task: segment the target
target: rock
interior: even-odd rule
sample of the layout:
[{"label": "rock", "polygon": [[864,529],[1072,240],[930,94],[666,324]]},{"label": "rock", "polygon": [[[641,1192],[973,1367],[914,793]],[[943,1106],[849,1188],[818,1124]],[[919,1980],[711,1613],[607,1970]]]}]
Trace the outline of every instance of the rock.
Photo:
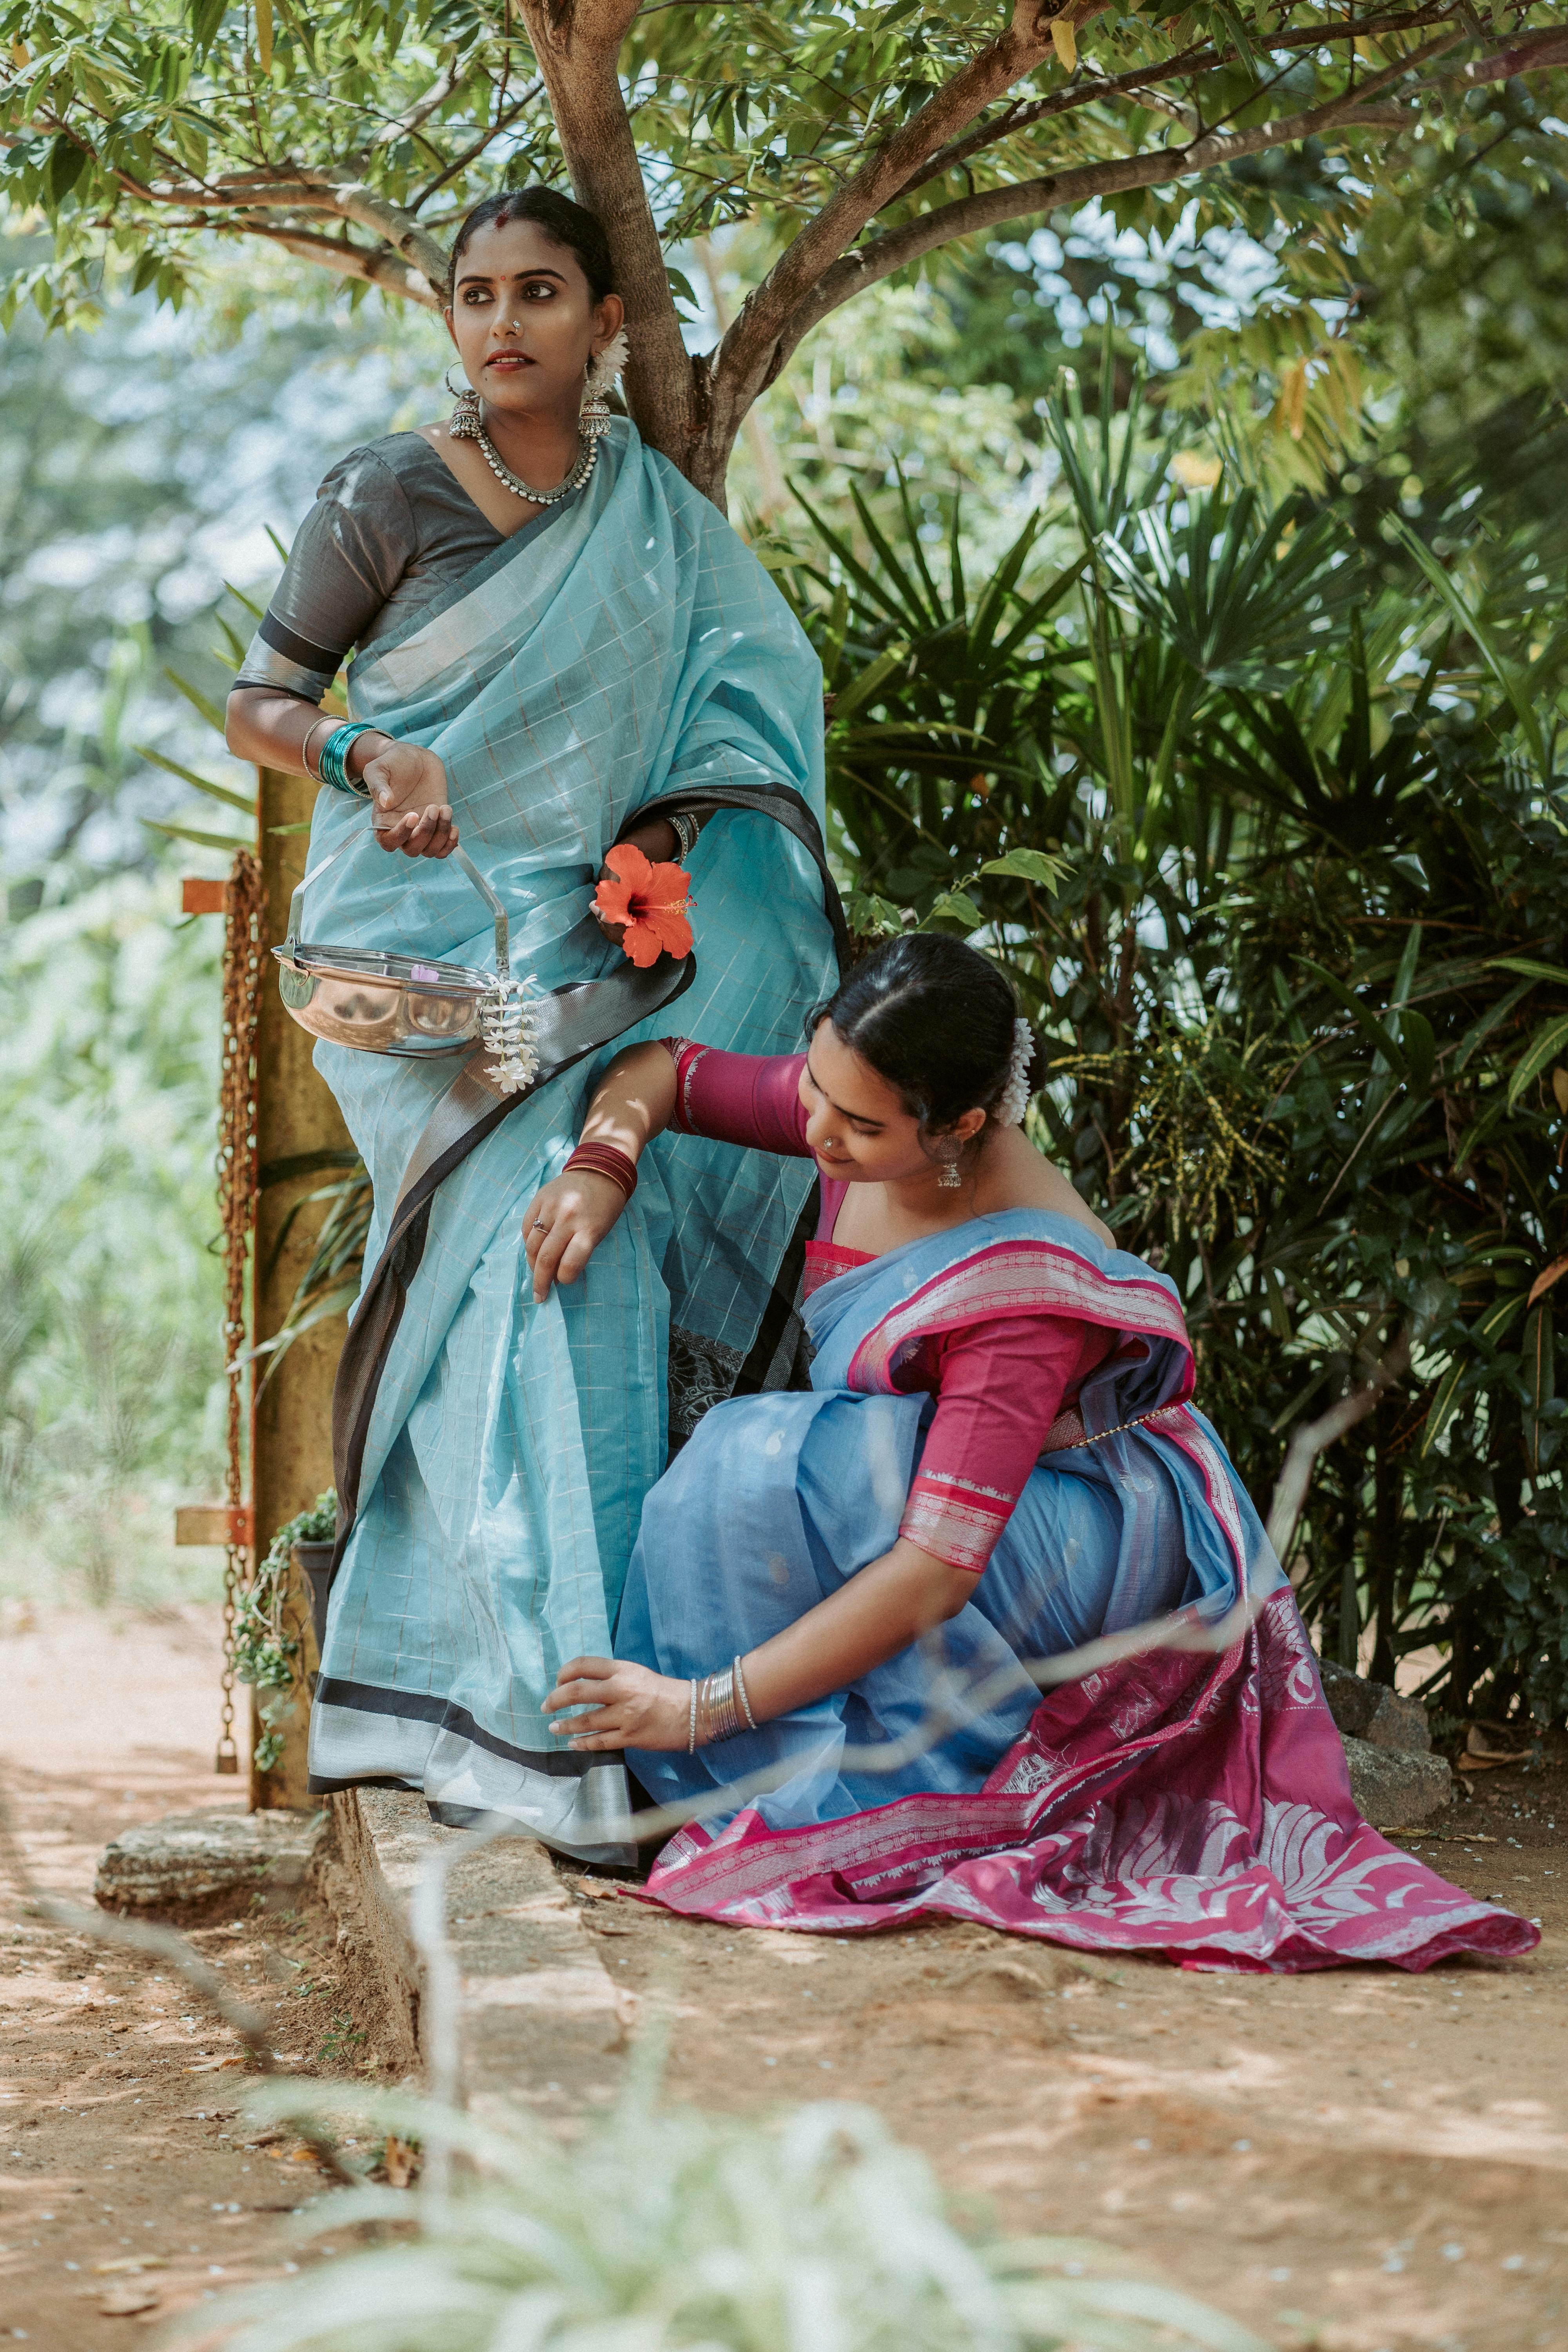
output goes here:
[{"label": "rock", "polygon": [[186,1909],[237,1892],[282,1893],[300,1887],[325,1831],[326,1814],[277,1811],[248,1814],[216,1810],[173,1817],[123,1832],[104,1849],[97,1872],[93,1894],[100,1906],[115,1911],[158,1912]]},{"label": "rock", "polygon": [[1357,1736],[1342,1734],[1349,1768],[1352,1798],[1360,1812],[1377,1828],[1412,1827],[1444,1810],[1452,1801],[1453,1784],[1449,1767],[1443,1759],[1425,1752],[1379,1746]]},{"label": "rock", "polygon": [[1370,1681],[1329,1660],[1318,1660],[1326,1702],[1342,1736],[1364,1741],[1376,1748],[1405,1753],[1429,1753],[1431,1745],[1426,1710],[1419,1701],[1402,1697],[1386,1685]]}]

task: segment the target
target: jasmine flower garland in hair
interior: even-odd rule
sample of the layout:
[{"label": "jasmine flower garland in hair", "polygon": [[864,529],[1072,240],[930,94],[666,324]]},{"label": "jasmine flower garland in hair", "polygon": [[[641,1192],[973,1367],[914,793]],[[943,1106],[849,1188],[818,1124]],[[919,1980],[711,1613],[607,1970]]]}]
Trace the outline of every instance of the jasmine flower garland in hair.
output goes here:
[{"label": "jasmine flower garland in hair", "polygon": [[1030,1095],[1028,1077],[1034,1056],[1036,1041],[1030,1024],[1018,1018],[1014,1024],[1014,1045],[1006,1079],[995,1113],[997,1123],[1005,1128],[1022,1125]]}]

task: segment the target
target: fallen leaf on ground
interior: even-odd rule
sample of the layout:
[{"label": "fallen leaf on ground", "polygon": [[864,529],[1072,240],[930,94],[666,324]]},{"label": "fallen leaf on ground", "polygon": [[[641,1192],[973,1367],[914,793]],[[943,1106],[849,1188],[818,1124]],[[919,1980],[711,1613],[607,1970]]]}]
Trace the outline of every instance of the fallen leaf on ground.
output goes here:
[{"label": "fallen leaf on ground", "polygon": [[389,2184],[398,2189],[408,2186],[414,2175],[416,2164],[416,2153],[409,2145],[394,2135],[389,2134],[385,2142],[384,2162]]}]

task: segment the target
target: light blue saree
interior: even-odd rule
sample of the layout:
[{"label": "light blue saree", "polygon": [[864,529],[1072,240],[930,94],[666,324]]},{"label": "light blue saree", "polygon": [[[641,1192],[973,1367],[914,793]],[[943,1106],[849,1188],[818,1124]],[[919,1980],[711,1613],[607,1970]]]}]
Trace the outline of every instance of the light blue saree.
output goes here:
[{"label": "light blue saree", "polygon": [[[513,969],[549,992],[626,969],[623,954],[584,921],[603,854],[639,809],[669,797],[721,803],[690,857],[697,978],[677,1007],[586,1056],[511,1107],[435,1188],[412,1252],[392,1225],[398,1188],[456,1063],[414,1064],[319,1044],[315,1055],[374,1181],[374,1220],[364,1263],[375,1269],[393,1230],[398,1303],[353,1437],[352,1528],[341,1543],[310,1730],[311,1787],[321,1790],[375,1780],[423,1790],[440,1820],[502,1813],[563,1851],[592,1859],[623,1858],[604,1828],[626,1808],[619,1763],[562,1754],[541,1707],[563,1661],[606,1649],[643,1498],[667,1460],[668,1374],[690,1411],[741,1384],[811,1181],[810,1168],[689,1138],[663,1138],[644,1158],[637,1195],[579,1283],[532,1304],[522,1247],[522,1209],[564,1161],[604,1063],[625,1044],[679,1029],[751,1054],[792,1050],[807,1010],[837,983],[833,938],[810,845],[823,820],[821,674],[807,642],[767,576],[712,506],[620,422],[584,492],[526,526],[404,635],[381,641],[350,670],[352,713],[441,754],[466,847],[507,906]],[[366,838],[325,876],[304,910],[309,938],[479,966],[492,962],[489,917],[456,865],[385,856]],[[363,805],[323,791],[311,831],[311,866],[367,824]],[[782,788],[796,811],[795,835],[775,819]]]}]

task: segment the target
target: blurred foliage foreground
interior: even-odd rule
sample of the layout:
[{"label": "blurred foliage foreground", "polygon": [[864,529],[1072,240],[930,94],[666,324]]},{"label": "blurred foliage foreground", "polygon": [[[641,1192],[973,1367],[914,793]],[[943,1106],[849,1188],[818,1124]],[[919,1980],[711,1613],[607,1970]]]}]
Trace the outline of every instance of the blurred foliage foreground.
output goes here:
[{"label": "blurred foliage foreground", "polygon": [[526,2129],[493,2128],[444,2103],[314,2082],[273,2084],[252,2104],[258,2117],[319,2128],[353,2123],[362,2139],[378,2131],[388,2179],[423,2168],[417,2190],[365,2184],[314,2202],[300,2228],[312,2240],[363,2226],[380,2236],[285,2282],[231,2293],[204,2314],[233,2352],[1266,2352],[1251,2331],[1162,2281],[1131,2273],[1124,2253],[1089,2240],[990,2238],[949,2213],[930,2167],[861,2106],[826,2103],[784,2109],[763,2126],[654,2105],[650,2067],[638,2063],[618,2107],[564,2147],[534,2118]]},{"label": "blurred foliage foreground", "polygon": [[1176,1281],[1198,1352],[1197,1392],[1265,1510],[1289,1436],[1407,1343],[1414,1366],[1369,1418],[1321,1457],[1288,1566],[1322,1650],[1388,1679],[1405,1657],[1442,1717],[1560,1721],[1568,1704],[1568,1528],[1555,1328],[1568,1255],[1562,1163],[1568,1139],[1568,776],[1563,772],[1563,545],[1555,500],[1520,511],[1463,482],[1425,540],[1396,514],[1358,541],[1347,507],[1183,488],[1101,389],[1100,422],[1086,417],[1070,377],[1049,414],[1060,462],[1057,504],[1032,517],[996,574],[975,586],[913,508],[891,535],[861,503],[857,525],[769,554],[822,651],[830,689],[830,793],[842,868],[858,878],[850,919],[864,937],[916,922],[961,930],[1000,958],[1052,1047],[1037,1132],[1120,1237]]}]

